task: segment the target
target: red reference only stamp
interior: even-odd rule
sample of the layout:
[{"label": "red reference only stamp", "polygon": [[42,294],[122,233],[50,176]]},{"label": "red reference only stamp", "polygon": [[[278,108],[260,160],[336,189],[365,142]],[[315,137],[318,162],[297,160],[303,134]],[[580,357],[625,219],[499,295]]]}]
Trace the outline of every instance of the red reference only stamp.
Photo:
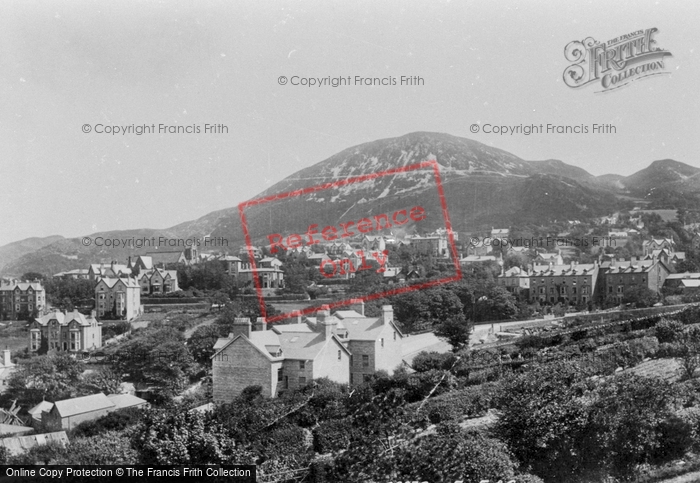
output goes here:
[{"label": "red reference only stamp", "polygon": [[[247,210],[261,205],[299,201],[305,197],[316,197],[310,201],[325,202],[325,195],[336,199],[340,190],[351,192],[366,183],[371,183],[389,176],[392,181],[403,175],[423,171],[433,178],[436,194],[435,205],[439,205],[439,210],[432,210],[432,216],[440,218],[447,247],[443,255],[451,261],[455,271],[447,276],[418,282],[409,285],[402,283],[365,296],[354,294],[346,300],[323,303],[331,309],[351,304],[358,300],[367,301],[431,287],[459,280],[462,276],[455,242],[437,161],[431,160],[401,167],[317,185],[242,202],[238,207],[250,262],[250,270],[264,320],[271,323],[319,311],[318,306],[272,316],[267,316],[265,292],[261,278],[265,268],[258,266],[253,240],[263,244],[272,257],[293,251],[297,253],[306,252],[318,262],[318,270],[323,279],[351,278],[355,273],[365,270],[374,270],[378,273],[386,274],[397,267],[390,267],[389,251],[384,247],[384,236],[393,234],[413,225],[420,231],[421,224],[431,215],[431,210],[415,204],[385,210],[379,209],[379,214],[361,214],[348,220],[335,223],[314,223],[312,219],[307,220],[294,230],[277,230],[260,234],[260,225],[252,229],[245,214]],[[359,247],[358,239],[382,239],[372,246]],[[339,218],[343,219],[348,212],[359,203],[367,202],[363,199],[351,205]],[[395,197],[385,204],[394,205],[402,203]],[[372,205],[384,200],[382,195]],[[431,220],[430,226],[435,226],[435,220]],[[418,235],[413,235],[412,241],[418,239]]]}]

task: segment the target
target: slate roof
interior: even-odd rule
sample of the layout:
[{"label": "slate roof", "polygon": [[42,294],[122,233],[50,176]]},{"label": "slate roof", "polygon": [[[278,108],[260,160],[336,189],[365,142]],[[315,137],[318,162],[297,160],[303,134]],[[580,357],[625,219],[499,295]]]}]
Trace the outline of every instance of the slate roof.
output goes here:
[{"label": "slate roof", "polygon": [[140,288],[140,286],[135,279],[131,278],[116,278],[104,277],[99,280],[103,282],[111,289],[118,283],[121,282],[128,288]]},{"label": "slate roof", "polygon": [[21,291],[27,291],[31,287],[35,291],[40,291],[44,290],[43,286],[38,282],[21,282],[8,285],[4,285],[0,287],[0,291],[11,291],[15,290],[18,286]]},{"label": "slate roof", "polygon": [[183,256],[184,258],[184,253],[181,249],[177,251],[168,251],[148,252],[147,256],[151,256],[153,265],[173,263],[178,263]]},{"label": "slate roof", "polygon": [[54,404],[50,402],[46,401],[42,401],[42,402],[29,409],[28,412],[34,419],[41,419],[43,411],[49,411],[53,408]]},{"label": "slate roof", "polygon": [[563,265],[552,265],[551,267],[548,265],[535,265],[532,276],[562,276],[585,275],[591,274],[596,267],[596,264],[577,264],[572,266],[571,264],[567,264]]},{"label": "slate roof", "polygon": [[89,326],[94,319],[91,317],[87,317],[76,310],[75,311],[66,313],[59,311],[52,312],[35,319],[40,325],[45,326],[53,319],[57,320],[60,325],[66,325],[75,320],[80,326]]},{"label": "slate roof", "polygon": [[91,412],[106,409],[115,408],[116,404],[103,393],[98,393],[96,394],[74,398],[55,402],[55,409],[62,418]]},{"label": "slate roof", "polygon": [[69,442],[67,435],[65,431],[56,432],[9,438],[0,438],[0,445],[4,446],[12,456],[22,454],[31,448],[38,445],[44,445],[50,442],[56,442],[66,446]]},{"label": "slate roof", "polygon": [[131,407],[135,407],[147,404],[147,401],[130,394],[111,394],[106,397],[119,409],[127,408]]}]

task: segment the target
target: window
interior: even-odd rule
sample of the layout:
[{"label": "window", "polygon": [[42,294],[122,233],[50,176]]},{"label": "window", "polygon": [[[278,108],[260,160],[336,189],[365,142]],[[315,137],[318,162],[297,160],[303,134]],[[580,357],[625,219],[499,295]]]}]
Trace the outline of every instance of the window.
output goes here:
[{"label": "window", "polygon": [[305,361],[299,361],[299,370],[305,370]]},{"label": "window", "polygon": [[341,359],[341,350],[338,350],[337,353],[337,357],[339,362]]},{"label": "window", "polygon": [[365,355],[367,354],[363,355],[362,356],[362,363],[363,367],[369,367],[369,355]]},{"label": "window", "polygon": [[371,375],[369,374],[363,374],[363,382],[369,382],[371,379]]},{"label": "window", "polygon": [[278,381],[282,381],[283,379],[283,369],[284,368],[280,367],[277,372],[277,379]]},{"label": "window", "polygon": [[540,294],[544,294],[545,292],[545,287],[540,287],[540,291],[539,289]]},{"label": "window", "polygon": [[380,341],[381,347],[384,347],[384,338],[380,338]]},{"label": "window", "polygon": [[572,294],[575,294],[573,295],[577,294],[577,289],[578,288],[574,287],[572,289]]},{"label": "window", "polygon": [[397,338],[397,333],[395,332],[393,332],[393,340],[395,341]]},{"label": "window", "polygon": [[299,383],[300,387],[301,385],[305,385],[306,383],[306,377],[299,377]]},{"label": "window", "polygon": [[610,286],[608,291],[609,293],[613,293],[613,288],[614,287]]},{"label": "window", "polygon": [[555,292],[555,288],[554,287],[550,287],[550,293],[554,294],[553,293]]},{"label": "window", "polygon": [[620,285],[617,287],[617,291],[618,295],[619,293],[623,293],[624,289],[624,286]]}]

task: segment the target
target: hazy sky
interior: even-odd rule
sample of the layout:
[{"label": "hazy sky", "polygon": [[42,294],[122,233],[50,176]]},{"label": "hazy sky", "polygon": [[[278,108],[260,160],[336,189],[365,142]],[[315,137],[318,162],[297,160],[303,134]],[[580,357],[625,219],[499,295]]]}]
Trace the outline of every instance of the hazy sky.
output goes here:
[{"label": "hazy sky", "polygon": [[[472,138],[530,160],[557,158],[595,173],[631,174],[658,159],[671,158],[700,167],[698,156],[700,119],[700,67],[698,62],[700,1],[561,2],[451,1],[338,2],[325,0],[288,2],[256,1],[96,1],[38,2],[20,1],[0,3],[0,199],[2,203],[0,244],[28,237],[52,235],[77,236],[104,230],[139,228],[165,228],[244,201],[285,177],[353,145],[416,131],[435,131]],[[597,94],[592,86],[574,90],[563,84],[564,48],[570,41],[590,37],[603,41],[650,27],[657,27],[656,44],[674,54],[664,61],[671,74],[640,81],[613,93]],[[468,127],[473,123],[587,125],[610,122],[616,126],[616,134],[521,135],[471,134]],[[421,76],[424,86],[380,86],[307,87],[278,84],[278,77],[356,77]],[[159,125],[198,126],[202,132],[205,124],[225,124],[228,134],[95,134],[95,126]],[[93,132],[83,133],[83,124],[89,124]]]}]

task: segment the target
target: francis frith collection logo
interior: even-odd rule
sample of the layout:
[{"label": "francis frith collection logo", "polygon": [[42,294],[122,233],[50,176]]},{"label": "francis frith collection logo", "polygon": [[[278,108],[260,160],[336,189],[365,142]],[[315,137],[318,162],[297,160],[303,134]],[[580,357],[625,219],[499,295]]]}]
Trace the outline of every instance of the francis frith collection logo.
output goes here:
[{"label": "francis frith collection logo", "polygon": [[664,58],[672,55],[669,51],[659,48],[654,38],[657,28],[651,28],[622,35],[606,42],[600,42],[590,37],[582,41],[573,41],[566,45],[565,54],[566,60],[573,63],[564,70],[563,76],[565,84],[573,89],[593,84],[599,84],[602,89],[595,92],[605,92],[621,88],[637,80],[647,77],[671,73],[665,70]]}]

